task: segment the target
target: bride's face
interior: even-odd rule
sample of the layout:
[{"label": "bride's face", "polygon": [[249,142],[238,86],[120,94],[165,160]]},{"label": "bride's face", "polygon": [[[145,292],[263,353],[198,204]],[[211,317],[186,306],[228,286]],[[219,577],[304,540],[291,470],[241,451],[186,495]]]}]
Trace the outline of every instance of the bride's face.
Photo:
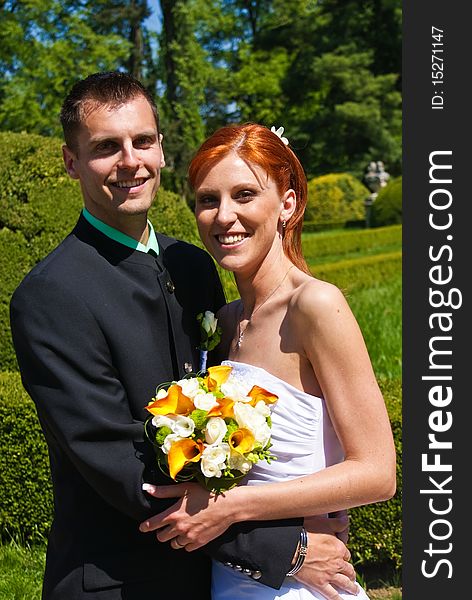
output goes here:
[{"label": "bride's face", "polygon": [[281,221],[284,217],[284,200],[278,192],[276,184],[261,167],[246,162],[234,153],[230,153],[212,167],[196,188],[196,206],[195,210],[199,232],[203,242],[208,250],[223,268],[239,273],[251,273],[258,269],[266,257],[270,254],[282,253],[281,234]]}]

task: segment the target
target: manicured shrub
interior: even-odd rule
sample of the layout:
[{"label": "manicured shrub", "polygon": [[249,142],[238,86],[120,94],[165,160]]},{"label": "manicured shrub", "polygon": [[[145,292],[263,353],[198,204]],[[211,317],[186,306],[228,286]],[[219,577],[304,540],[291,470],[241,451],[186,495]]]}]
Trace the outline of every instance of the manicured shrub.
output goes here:
[{"label": "manicured shrub", "polygon": [[314,231],[318,228],[327,228],[335,226],[341,227],[350,222],[364,221],[365,217],[364,201],[368,194],[364,185],[354,177],[346,173],[335,173],[317,177],[308,182],[308,200],[304,218],[306,231]]},{"label": "manicured shrub", "polygon": [[397,457],[397,492],[391,500],[355,508],[350,510],[350,518],[351,532],[348,543],[355,564],[368,565],[393,564],[396,568],[400,568],[402,564],[402,420],[401,397],[401,381],[390,381],[379,381],[387,407],[393,432]]},{"label": "manicured shrub", "polygon": [[202,246],[198,233],[194,216],[184,199],[183,199],[173,192],[162,189],[158,191],[157,197],[149,213],[149,218],[156,230],[171,236],[197,245]]},{"label": "manicured shrub", "polygon": [[17,370],[17,363],[12,344],[11,338],[9,318],[9,304],[11,295],[16,288],[19,282],[33,266],[34,262],[28,248],[26,238],[19,232],[14,232],[4,228],[0,230],[0,245],[1,249],[0,256],[0,370]]},{"label": "manicured shrub", "polygon": [[0,488],[1,492],[0,515],[0,537],[4,539],[12,537],[29,542],[40,541],[47,535],[52,521],[53,502],[47,448],[45,440],[40,428],[34,404],[23,389],[19,374],[15,373],[0,373]]},{"label": "manicured shrub", "polygon": [[398,177],[382,188],[372,206],[372,210],[371,223],[373,227],[377,227],[395,224],[402,223],[402,177]]}]

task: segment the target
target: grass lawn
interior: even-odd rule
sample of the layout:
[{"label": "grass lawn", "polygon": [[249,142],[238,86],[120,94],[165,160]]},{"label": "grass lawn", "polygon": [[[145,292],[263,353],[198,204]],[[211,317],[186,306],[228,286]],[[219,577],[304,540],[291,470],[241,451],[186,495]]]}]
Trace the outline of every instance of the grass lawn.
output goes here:
[{"label": "grass lawn", "polygon": [[358,322],[364,337],[377,378],[394,379],[401,379],[402,320],[401,303],[402,282],[400,272],[396,277],[376,287],[358,290],[351,295],[348,295],[347,300]]},{"label": "grass lawn", "polygon": [[0,545],[0,600],[40,600],[45,557],[45,546],[23,547],[13,542]]}]

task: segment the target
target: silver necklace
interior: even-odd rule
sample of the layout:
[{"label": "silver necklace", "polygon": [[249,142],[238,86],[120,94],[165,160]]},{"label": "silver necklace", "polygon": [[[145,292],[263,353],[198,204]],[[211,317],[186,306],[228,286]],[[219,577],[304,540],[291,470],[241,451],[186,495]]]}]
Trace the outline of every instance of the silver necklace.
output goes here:
[{"label": "silver necklace", "polygon": [[258,307],[253,310],[249,317],[245,328],[241,330],[241,319],[243,312],[243,305],[241,301],[241,307],[238,324],[238,338],[236,344],[237,350],[241,347],[244,335],[252,320],[255,314],[275,293],[282,285],[286,278],[289,272],[295,265],[291,265],[288,269],[279,283],[269,294]]}]

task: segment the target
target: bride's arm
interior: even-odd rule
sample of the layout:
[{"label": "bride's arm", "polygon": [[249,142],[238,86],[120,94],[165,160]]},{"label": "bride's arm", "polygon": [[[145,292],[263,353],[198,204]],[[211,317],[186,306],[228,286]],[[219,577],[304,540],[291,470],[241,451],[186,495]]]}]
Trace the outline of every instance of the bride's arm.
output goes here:
[{"label": "bride's arm", "polygon": [[[345,460],[311,475],[279,483],[237,487],[219,496],[211,494],[196,484],[182,484],[149,490],[157,497],[180,497],[173,507],[142,524],[142,530],[162,529],[158,534],[159,541],[167,541],[178,536],[179,541],[190,551],[204,545],[226,530],[232,523],[255,520],[270,520],[325,513],[388,499],[395,492],[395,454],[391,430],[384,402],[376,381],[367,351],[357,323],[340,291],[332,285],[314,281],[306,284],[294,300],[291,309],[291,321],[304,343],[304,352],[313,367],[324,396],[332,422],[344,450]],[[312,335],[307,337],[307,324],[311,325]]]}]

